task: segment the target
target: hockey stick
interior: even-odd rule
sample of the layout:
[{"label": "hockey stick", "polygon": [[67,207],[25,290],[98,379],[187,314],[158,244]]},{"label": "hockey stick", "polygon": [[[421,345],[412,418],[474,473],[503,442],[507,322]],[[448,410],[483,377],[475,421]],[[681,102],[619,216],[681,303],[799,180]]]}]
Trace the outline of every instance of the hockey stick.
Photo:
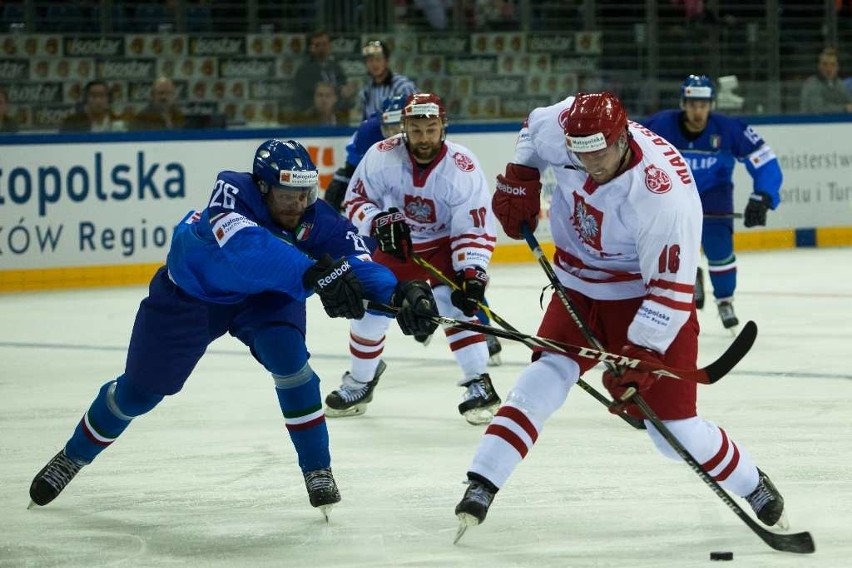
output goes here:
[{"label": "hockey stick", "polygon": [[[457,283],[445,275],[436,267],[423,258],[416,254],[412,254],[412,258],[415,262],[453,290],[459,290]],[[578,379],[577,385],[609,409],[615,404],[582,379]],[[479,308],[483,310],[491,319],[506,330],[517,332],[518,330],[504,319],[490,309],[491,308],[483,303],[478,303]],[[641,420],[629,415],[622,413],[616,414],[633,427],[637,429],[644,429],[644,424]]]},{"label": "hockey stick", "polygon": [[780,534],[768,530],[759,524],[735,502],[731,498],[728,494],[701,466],[698,462],[671,432],[659,418],[641,396],[637,393],[631,397],[630,402],[636,404],[646,417],[680,457],[743,522],[760,538],[773,549],[781,551],[796,553],[814,553],[815,545],[810,532],[803,532],[792,534]]},{"label": "hockey stick", "polygon": [[[630,358],[620,355],[583,346],[579,346],[530,335],[517,331],[511,331],[476,323],[458,320],[441,316],[432,316],[430,320],[437,324],[491,335],[523,343],[532,348],[538,348],[563,353],[570,353],[598,361],[623,366],[661,376],[689,381],[701,384],[713,384],[726,375],[748,352],[757,337],[757,326],[751,321],[747,322],[740,333],[721,356],[706,367],[694,369],[680,369],[642,359]],[[365,300],[365,305],[368,310],[389,315],[395,315],[399,309],[387,305]]]},{"label": "hockey stick", "polygon": [[734,212],[736,213],[722,214],[724,213],[706,213],[702,216],[706,219],[740,219],[744,217],[743,213]]},{"label": "hockey stick", "polygon": [[[814,545],[810,533],[800,533],[792,535],[777,534],[765,529],[758,524],[740,507],[728,495],[708,473],[703,470],[697,461],[662,422],[639,394],[634,392],[628,401],[635,403],[646,417],[667,441],[675,451],[723,501],[730,508],[762,539],[771,547],[778,550],[801,553],[814,553]],[[579,317],[535,237],[525,223],[522,227],[522,232],[528,244],[544,270],[565,307],[590,344],[600,348],[601,344]],[[748,321],[747,326],[754,323]],[[609,368],[614,368],[610,363]]]}]

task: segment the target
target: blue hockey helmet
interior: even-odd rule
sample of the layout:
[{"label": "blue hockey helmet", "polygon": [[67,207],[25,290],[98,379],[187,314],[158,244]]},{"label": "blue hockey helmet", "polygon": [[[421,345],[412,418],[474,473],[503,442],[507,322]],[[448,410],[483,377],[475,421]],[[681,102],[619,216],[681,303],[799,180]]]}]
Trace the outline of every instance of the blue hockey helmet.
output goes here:
[{"label": "blue hockey helmet", "polygon": [[382,107],[381,122],[381,127],[382,133],[385,138],[392,136],[399,133],[402,117],[402,113],[407,97],[404,95],[398,95],[384,100]]},{"label": "blue hockey helmet", "polygon": [[713,101],[716,95],[714,86],[712,81],[707,75],[693,75],[688,76],[681,85],[681,101],[690,100],[704,100]]},{"label": "blue hockey helmet", "polygon": [[270,139],[260,145],[255,153],[253,169],[253,174],[263,194],[267,194],[270,188],[296,192],[308,192],[307,205],[313,204],[317,200],[318,186],[318,170],[307,151],[300,143],[293,140],[284,141],[277,139]]}]

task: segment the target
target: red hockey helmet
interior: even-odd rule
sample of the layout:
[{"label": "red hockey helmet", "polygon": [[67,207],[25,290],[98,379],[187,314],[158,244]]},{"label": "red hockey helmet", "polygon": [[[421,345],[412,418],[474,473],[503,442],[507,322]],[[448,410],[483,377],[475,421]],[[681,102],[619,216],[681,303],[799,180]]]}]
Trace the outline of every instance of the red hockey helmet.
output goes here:
[{"label": "red hockey helmet", "polygon": [[569,150],[576,153],[592,152],[604,149],[614,144],[627,129],[627,115],[619,99],[611,93],[578,93],[571,107],[560,115],[560,122],[563,128]]},{"label": "red hockey helmet", "polygon": [[446,111],[445,106],[442,100],[438,95],[429,93],[415,93],[410,95],[406,100],[402,112],[402,118],[439,117],[442,122],[446,122]]},{"label": "red hockey helmet", "polygon": [[435,117],[439,118],[442,125],[442,130],[441,141],[445,141],[447,120],[445,106],[442,100],[438,95],[429,93],[415,93],[409,95],[402,110],[402,130],[406,143],[408,140],[408,136],[406,123],[408,119],[421,118],[428,118]]}]

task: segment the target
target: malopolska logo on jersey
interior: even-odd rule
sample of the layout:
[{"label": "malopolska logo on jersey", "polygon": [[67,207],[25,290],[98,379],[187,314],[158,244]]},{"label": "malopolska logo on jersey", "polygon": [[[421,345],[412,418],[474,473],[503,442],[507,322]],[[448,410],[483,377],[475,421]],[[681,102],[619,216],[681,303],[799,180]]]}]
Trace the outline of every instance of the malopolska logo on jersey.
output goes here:
[{"label": "malopolska logo on jersey", "polygon": [[217,220],[212,228],[213,233],[220,247],[224,247],[230,238],[238,232],[243,229],[257,226],[257,224],[245,217],[237,213],[228,213]]},{"label": "malopolska logo on jersey", "polygon": [[654,165],[651,165],[645,168],[645,182],[647,189],[653,193],[662,194],[671,190],[672,186],[672,181],[668,174],[663,170]]}]

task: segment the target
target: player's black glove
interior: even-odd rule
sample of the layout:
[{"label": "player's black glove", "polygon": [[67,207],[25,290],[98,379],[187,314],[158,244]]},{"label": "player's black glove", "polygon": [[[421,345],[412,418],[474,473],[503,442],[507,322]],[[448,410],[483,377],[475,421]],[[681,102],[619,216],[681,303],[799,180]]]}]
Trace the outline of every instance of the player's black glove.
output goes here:
[{"label": "player's black glove", "polygon": [[483,302],[484,298],[485,289],[488,283],[489,278],[485,270],[479,267],[469,267],[456,273],[456,279],[459,289],[452,292],[451,297],[452,304],[459,308],[468,317],[475,315],[479,310],[479,304]]},{"label": "player's black glove", "polygon": [[396,316],[397,322],[405,335],[422,335],[427,336],[432,334],[439,325],[432,318],[439,316],[432,290],[428,283],[423,281],[406,281],[398,284],[392,297],[391,304],[399,309]]},{"label": "player's black glove", "polygon": [[761,192],[753,192],[750,197],[744,212],[744,226],[748,228],[755,226],[766,226],[767,212],[771,203],[771,199],[768,194]]},{"label": "player's black glove", "polygon": [[413,247],[410,234],[410,228],[405,219],[405,215],[396,208],[391,208],[386,212],[379,213],[372,221],[372,233],[377,239],[379,249],[383,252],[394,256],[404,261],[408,260]]},{"label": "player's black glove", "polygon": [[349,261],[345,258],[335,261],[329,255],[325,255],[303,274],[303,283],[306,288],[313,289],[319,296],[327,315],[332,318],[339,317],[350,319],[361,319],[365,313],[363,288],[354,271]]},{"label": "player's black glove", "polygon": [[326,189],[324,194],[323,199],[333,207],[338,210],[342,210],[342,206],[351,176],[354,172],[355,167],[347,163],[344,167],[337,169],[332,180]]}]

